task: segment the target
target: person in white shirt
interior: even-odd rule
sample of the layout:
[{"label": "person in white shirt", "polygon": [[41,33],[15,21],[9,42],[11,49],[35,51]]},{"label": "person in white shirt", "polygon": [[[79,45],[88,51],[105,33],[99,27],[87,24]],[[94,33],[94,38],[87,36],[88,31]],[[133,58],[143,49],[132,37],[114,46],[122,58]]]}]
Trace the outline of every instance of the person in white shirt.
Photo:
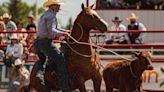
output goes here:
[{"label": "person in white shirt", "polygon": [[[11,20],[11,16],[7,13],[4,13],[2,17],[2,18],[4,22],[6,27],[6,31],[8,32],[12,32],[17,30],[17,27],[14,21]],[[7,35],[8,41],[11,36],[11,34],[7,34]]]},{"label": "person in white shirt", "polygon": [[12,75],[9,89],[7,92],[22,92],[22,90],[27,90],[30,80],[30,73],[29,72],[24,65],[24,61],[23,61],[20,59],[16,59],[13,65],[13,70],[11,72]]},{"label": "person in white shirt", "polygon": [[6,58],[21,58],[21,57],[23,54],[23,45],[22,44],[18,42],[18,39],[16,34],[13,34],[10,38],[11,41],[9,45],[7,45],[6,54]]},{"label": "person in white shirt", "polygon": [[[125,37],[126,33],[110,33],[106,35],[106,44],[126,44],[127,42]],[[114,17],[116,18],[112,19],[112,22],[115,24],[111,27],[110,31],[126,31],[126,26],[124,26],[121,22],[123,21],[118,18],[120,17]]]},{"label": "person in white shirt", "polygon": [[9,81],[11,81],[12,73],[11,75],[12,68],[13,70],[12,64],[14,64],[14,61],[18,58],[22,58],[23,54],[23,45],[18,42],[18,39],[16,34],[12,34],[12,36],[10,38],[11,41],[9,45],[7,45],[6,52],[5,53],[4,64],[6,65],[8,72]]}]

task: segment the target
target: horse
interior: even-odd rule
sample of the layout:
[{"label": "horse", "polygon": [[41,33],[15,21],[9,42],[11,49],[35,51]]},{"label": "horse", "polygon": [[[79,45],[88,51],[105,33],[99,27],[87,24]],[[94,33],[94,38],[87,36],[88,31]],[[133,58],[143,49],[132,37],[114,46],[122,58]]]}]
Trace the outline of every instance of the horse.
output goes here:
[{"label": "horse", "polygon": [[[100,17],[98,15],[92,8],[93,8],[93,5],[86,7],[85,7],[83,3],[81,6],[82,10],[77,17],[74,22],[73,27],[71,31],[70,36],[66,41],[66,45],[63,45],[68,48],[65,50],[64,50],[66,62],[67,62],[67,67],[69,76],[70,86],[71,90],[79,89],[80,91],[81,92],[86,92],[85,82],[90,79],[93,81],[94,88],[95,92],[100,92],[100,88],[102,79],[102,77],[100,73],[100,59],[98,53],[94,50],[92,45],[90,45],[89,44],[91,44],[91,41],[89,37],[89,32],[90,34],[91,29],[99,30],[101,32],[106,32],[107,30],[107,23]],[[45,72],[44,77],[45,75],[45,85],[41,85],[40,80],[35,77],[36,73],[37,61],[34,65],[31,73],[30,86],[31,89],[35,89],[38,92],[49,92],[52,90],[59,90],[56,85],[57,81],[55,69],[53,62],[49,62],[47,66],[46,64]],[[85,45],[77,43],[76,41],[86,43],[89,43]]]}]

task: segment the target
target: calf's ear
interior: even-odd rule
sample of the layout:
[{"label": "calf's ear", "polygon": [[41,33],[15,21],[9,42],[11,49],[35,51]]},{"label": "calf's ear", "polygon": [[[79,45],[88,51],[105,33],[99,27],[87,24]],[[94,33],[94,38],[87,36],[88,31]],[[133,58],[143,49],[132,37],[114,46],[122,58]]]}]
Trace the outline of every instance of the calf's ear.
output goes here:
[{"label": "calf's ear", "polygon": [[137,57],[138,57],[143,53],[140,52],[132,51],[131,53]]}]

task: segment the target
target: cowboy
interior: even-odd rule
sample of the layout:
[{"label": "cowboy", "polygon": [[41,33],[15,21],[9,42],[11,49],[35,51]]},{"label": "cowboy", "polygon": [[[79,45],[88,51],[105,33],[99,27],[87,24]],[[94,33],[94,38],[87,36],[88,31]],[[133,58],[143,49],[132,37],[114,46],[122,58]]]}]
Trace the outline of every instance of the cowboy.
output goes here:
[{"label": "cowboy", "polygon": [[16,59],[13,65],[14,68],[13,69],[11,73],[12,75],[11,81],[12,80],[10,84],[10,88],[9,88],[8,92],[20,92],[20,90],[25,89],[23,90],[27,90],[27,86],[29,85],[30,79],[30,73],[29,72],[24,65],[24,61],[23,61],[20,59]]},{"label": "cowboy", "polygon": [[[145,26],[140,22],[138,22],[139,17],[137,16],[133,13],[132,13],[130,17],[129,17],[126,19],[130,21],[130,23],[127,27],[127,30],[131,30],[146,31],[147,30]],[[140,32],[138,33],[129,33],[127,34],[128,38],[127,36],[128,40],[128,43],[134,44],[138,44],[142,43],[142,38],[143,40],[144,34]]]},{"label": "cowboy", "polygon": [[51,58],[53,63],[54,61],[57,67],[58,85],[57,83],[58,88],[65,92],[69,92],[70,88],[69,89],[68,76],[66,65],[66,63],[64,57],[64,56],[61,52],[56,46],[53,42],[53,38],[57,36],[67,36],[69,35],[67,31],[68,30],[60,29],[57,26],[57,20],[56,15],[59,11],[60,9],[60,5],[63,4],[63,3],[58,0],[47,0],[49,1],[45,2],[43,6],[46,8],[48,8],[48,10],[42,15],[38,24],[37,38],[35,42],[34,43],[35,48],[39,58],[38,66],[37,71],[36,77],[38,77],[42,82],[40,83],[44,84],[44,70],[43,66],[46,60],[46,57]]},{"label": "cowboy", "polygon": [[[11,22],[11,17],[8,13],[4,13],[2,17],[6,27],[6,31],[11,32],[17,30],[17,28],[16,24],[12,21]],[[12,34],[10,34],[7,35],[8,41],[11,35]]]},{"label": "cowboy", "polygon": [[15,31],[17,29],[16,25],[12,20],[11,22],[11,17],[8,13],[4,13],[2,17],[4,22],[6,26],[6,30],[9,31]]},{"label": "cowboy", "polygon": [[[107,35],[106,36],[106,44],[126,44],[127,42],[125,38],[126,34],[124,33],[111,33]],[[126,31],[126,25],[125,27],[122,23],[122,20],[118,19],[120,18],[116,16],[113,20],[112,18],[112,22],[115,24],[111,27],[110,31]]]}]

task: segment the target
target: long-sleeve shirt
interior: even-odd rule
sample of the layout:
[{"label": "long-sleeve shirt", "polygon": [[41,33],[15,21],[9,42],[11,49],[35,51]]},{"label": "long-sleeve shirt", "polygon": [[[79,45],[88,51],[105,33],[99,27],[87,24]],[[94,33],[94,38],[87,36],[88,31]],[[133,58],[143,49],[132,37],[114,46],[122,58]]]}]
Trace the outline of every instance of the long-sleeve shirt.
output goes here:
[{"label": "long-sleeve shirt", "polygon": [[[30,79],[30,73],[29,72],[25,67],[24,65],[23,68],[22,66],[20,70],[13,69],[11,73],[12,73],[12,74],[11,78],[13,82],[17,82],[20,83],[19,87],[21,87],[29,85]],[[20,71],[20,72],[19,73],[19,71]]]},{"label": "long-sleeve shirt", "polygon": [[[106,35],[106,40],[112,39],[112,37],[116,38],[120,38],[126,35],[126,33],[111,33]],[[126,26],[125,26],[122,24],[118,25],[120,26],[113,25],[110,30],[111,31],[126,31]],[[125,39],[121,39],[119,40],[123,40]]]},{"label": "long-sleeve shirt", "polygon": [[23,45],[21,44],[16,44],[12,45],[10,44],[8,45],[7,46],[6,55],[9,54],[11,54],[15,57],[21,58],[21,57],[23,54]]},{"label": "long-sleeve shirt", "polygon": [[9,31],[13,31],[17,30],[16,24],[12,21],[9,21],[6,25],[6,30]]},{"label": "long-sleeve shirt", "polygon": [[63,35],[63,34],[65,30],[61,29],[58,29],[57,27],[57,23],[56,12],[52,11],[54,10],[48,9],[41,17],[39,22],[38,25],[37,37],[46,38],[50,38],[51,39],[57,36],[59,36]]}]

